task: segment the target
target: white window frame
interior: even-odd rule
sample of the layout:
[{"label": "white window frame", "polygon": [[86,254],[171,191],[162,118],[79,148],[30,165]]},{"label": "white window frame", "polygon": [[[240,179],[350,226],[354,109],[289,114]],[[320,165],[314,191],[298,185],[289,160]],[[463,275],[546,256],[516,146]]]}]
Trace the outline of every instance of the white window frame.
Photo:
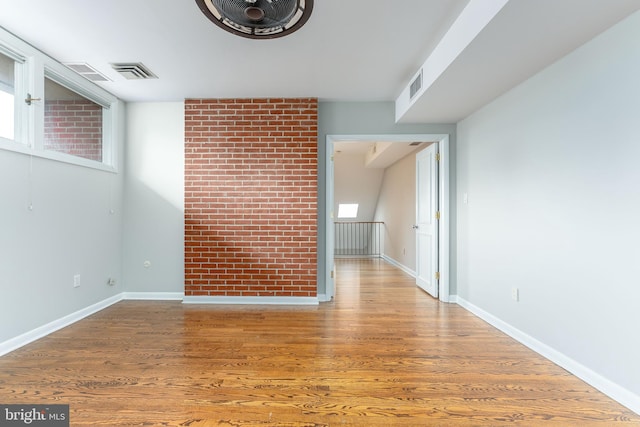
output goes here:
[{"label": "white window frame", "polygon": [[[68,154],[47,150],[44,149],[44,134],[39,138],[37,146],[47,153],[50,158],[58,159],[65,162],[70,156],[76,162],[84,164],[85,160],[92,164],[96,163],[111,166],[114,162],[114,151],[113,137],[114,133],[111,124],[113,121],[112,106],[109,100],[97,96],[94,91],[90,91],[85,87],[80,87],[66,76],[53,69],[47,65],[44,69],[44,77],[70,90],[102,107],[102,162],[86,159]],[[44,109],[43,109],[42,116],[43,130],[44,128]]]},{"label": "white window frame", "polygon": [[[7,150],[67,163],[112,172],[118,172],[118,156],[119,116],[120,102],[116,97],[13,35],[0,28],[0,52],[16,61],[20,65],[16,67],[15,84],[15,118],[14,141],[0,137],[0,150]],[[45,77],[103,107],[102,161],[96,161],[64,153],[44,149],[44,93]],[[29,105],[24,101],[29,94],[36,99]]]},{"label": "white window frame", "polygon": [[0,136],[0,143],[5,144],[21,143],[24,139],[26,130],[24,117],[26,110],[19,101],[20,97],[19,94],[24,92],[26,74],[26,63],[27,59],[24,54],[3,44],[0,38],[0,53],[9,58],[15,61],[14,76],[14,139],[8,139]]}]

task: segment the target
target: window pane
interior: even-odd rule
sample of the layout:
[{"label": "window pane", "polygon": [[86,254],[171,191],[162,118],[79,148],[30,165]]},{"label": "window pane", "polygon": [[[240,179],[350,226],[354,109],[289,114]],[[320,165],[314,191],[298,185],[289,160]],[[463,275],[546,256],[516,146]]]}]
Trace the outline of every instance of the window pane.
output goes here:
[{"label": "window pane", "polygon": [[338,218],[357,218],[358,204],[339,204],[338,209]]},{"label": "window pane", "polygon": [[47,78],[45,82],[45,105],[44,146],[45,150],[55,151],[92,160],[102,162],[103,156],[103,140],[102,136],[103,122],[103,107],[57,83]]},{"label": "window pane", "polygon": [[14,125],[15,127],[15,116],[14,112],[15,104],[14,98],[15,80],[15,61],[7,56],[0,54],[0,137],[13,140],[15,137]]}]

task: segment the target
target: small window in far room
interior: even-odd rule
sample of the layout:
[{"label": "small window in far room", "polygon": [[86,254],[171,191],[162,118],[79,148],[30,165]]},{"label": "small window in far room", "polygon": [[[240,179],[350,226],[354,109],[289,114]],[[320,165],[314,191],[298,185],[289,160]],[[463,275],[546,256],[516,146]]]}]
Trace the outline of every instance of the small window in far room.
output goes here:
[{"label": "small window in far room", "polygon": [[12,59],[0,53],[0,137],[11,140],[15,140],[15,101],[14,97],[15,85],[15,61]]},{"label": "small window in far room", "polygon": [[356,204],[339,204],[338,209],[338,218],[357,218],[358,206],[360,205]]},{"label": "small window in far room", "polygon": [[55,151],[99,162],[103,162],[103,107],[100,105],[48,78],[45,78],[44,149],[50,151]]}]

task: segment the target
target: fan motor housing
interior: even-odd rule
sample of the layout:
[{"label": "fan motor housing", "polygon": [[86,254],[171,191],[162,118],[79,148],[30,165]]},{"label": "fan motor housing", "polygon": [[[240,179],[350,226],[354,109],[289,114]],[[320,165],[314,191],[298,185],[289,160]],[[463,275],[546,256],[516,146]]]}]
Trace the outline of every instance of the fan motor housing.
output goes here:
[{"label": "fan motor housing", "polygon": [[195,0],[198,6],[205,16],[218,26],[229,32],[243,37],[255,39],[271,39],[285,36],[297,30],[306,23],[313,9],[313,0]]}]

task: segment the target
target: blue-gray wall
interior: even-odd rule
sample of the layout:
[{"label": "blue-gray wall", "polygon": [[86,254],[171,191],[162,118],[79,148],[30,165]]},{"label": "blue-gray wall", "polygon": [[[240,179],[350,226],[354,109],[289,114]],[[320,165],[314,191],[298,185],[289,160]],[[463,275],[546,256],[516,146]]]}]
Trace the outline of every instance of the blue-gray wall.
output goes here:
[{"label": "blue-gray wall", "polygon": [[[640,320],[640,138],[640,13],[636,13],[460,123],[458,127],[457,156],[458,228],[457,292],[460,297],[574,362],[601,384],[613,383],[619,399],[640,410],[640,342],[637,331]],[[520,302],[511,298],[512,287],[520,288]],[[465,192],[468,196],[468,205],[462,202]]]},{"label": "blue-gray wall", "polygon": [[[0,150],[0,304],[0,344],[123,292],[121,260],[122,240],[122,171],[115,173],[5,150]],[[120,161],[123,154],[123,134],[115,137]],[[80,274],[81,286],[74,289],[73,281],[76,274]],[[124,123],[124,105],[121,104],[119,122]],[[117,279],[114,287],[107,284],[109,278]]]},{"label": "blue-gray wall", "polygon": [[[184,294],[184,102],[163,102],[128,103],[124,175],[123,270],[125,290],[129,292],[173,293]],[[151,264],[145,268],[145,261]]]}]

